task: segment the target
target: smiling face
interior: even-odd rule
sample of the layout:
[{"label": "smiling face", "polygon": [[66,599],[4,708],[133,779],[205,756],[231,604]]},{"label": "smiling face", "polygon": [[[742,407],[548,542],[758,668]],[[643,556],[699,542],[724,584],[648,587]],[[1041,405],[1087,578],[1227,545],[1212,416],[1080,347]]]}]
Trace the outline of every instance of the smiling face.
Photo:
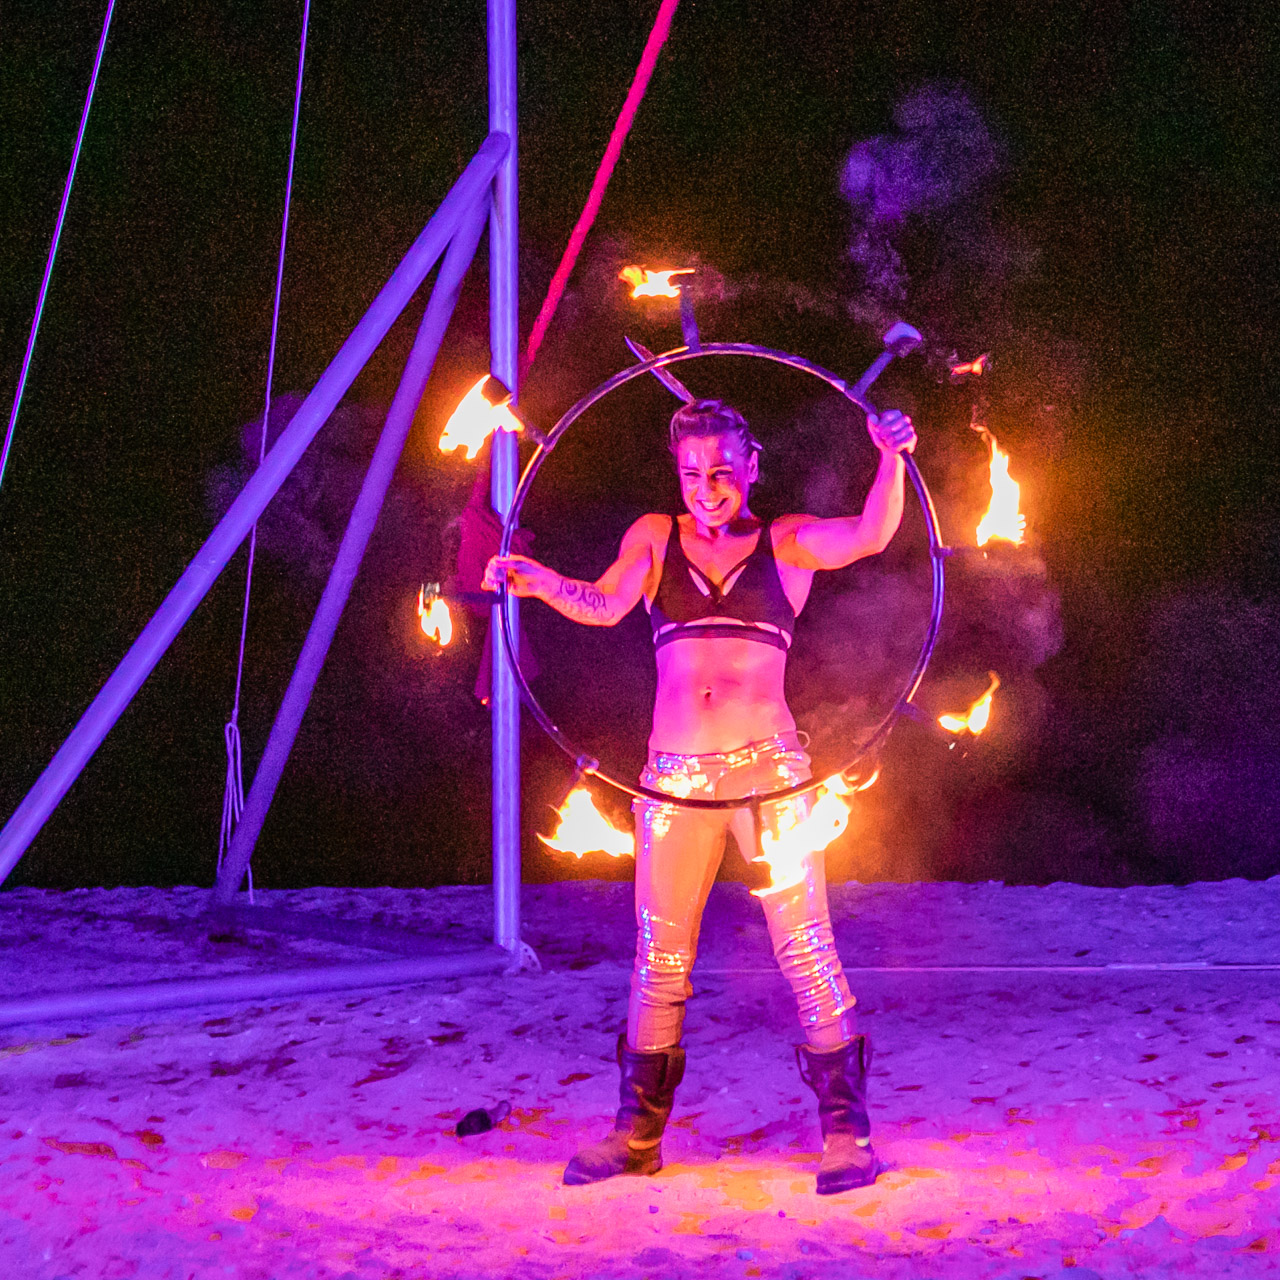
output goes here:
[{"label": "smiling face", "polygon": [[710,529],[724,528],[740,517],[749,516],[748,499],[750,486],[758,477],[757,453],[745,443],[737,431],[704,436],[689,436],[679,441],[675,453],[682,498],[686,507],[700,525]]}]

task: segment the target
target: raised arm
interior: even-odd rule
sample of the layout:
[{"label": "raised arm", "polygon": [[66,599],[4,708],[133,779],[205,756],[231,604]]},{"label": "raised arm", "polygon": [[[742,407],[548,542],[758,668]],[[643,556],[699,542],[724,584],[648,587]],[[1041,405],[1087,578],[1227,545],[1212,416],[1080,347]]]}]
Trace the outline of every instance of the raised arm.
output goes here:
[{"label": "raised arm", "polygon": [[497,591],[505,578],[507,589],[521,597],[541,599],[570,620],[588,625],[612,626],[622,619],[638,602],[646,590],[656,586],[657,566],[654,553],[655,537],[665,535],[662,516],[647,515],[634,523],[623,537],[617,559],[595,583],[568,578],[530,558],[516,555],[492,558],[486,568],[483,584],[484,590]]},{"label": "raised arm", "polygon": [[790,516],[781,521],[775,551],[781,561],[808,570],[841,568],[861,558],[884,551],[898,529],[903,514],[905,466],[900,453],[914,451],[916,436],[910,418],[894,409],[868,419],[868,430],[880,454],[876,476],[860,515],[825,519],[802,515]]}]

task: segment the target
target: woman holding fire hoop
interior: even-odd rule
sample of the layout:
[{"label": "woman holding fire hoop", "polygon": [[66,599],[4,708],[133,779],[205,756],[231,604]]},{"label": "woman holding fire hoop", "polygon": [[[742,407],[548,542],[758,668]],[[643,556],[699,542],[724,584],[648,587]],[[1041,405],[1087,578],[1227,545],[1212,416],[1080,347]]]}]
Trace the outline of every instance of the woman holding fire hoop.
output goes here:
[{"label": "woman holding fire hoop", "polygon": [[[885,549],[900,524],[904,502],[904,452],[914,450],[916,438],[910,419],[896,410],[868,417],[868,430],[881,458],[861,515],[829,519],[789,514],[765,526],[748,508],[761,448],[741,414],[721,400],[695,400],[680,407],[671,420],[669,438],[686,513],[643,516],[625,532],[617,560],[595,583],[569,579],[523,555],[492,558],[483,586],[541,599],[573,622],[614,626],[643,598],[651,615],[658,679],[644,786],[680,798],[745,799],[804,783],[812,774],[784,694],[784,663],[816,570],[840,568]],[[620,1037],[621,1101],[614,1129],[604,1140],[578,1152],[563,1173],[566,1184],[590,1183],[619,1174],[652,1174],[662,1167],[660,1143],[686,1061],[680,1039],[701,917],[731,830],[743,851],[757,847],[752,809],[702,810],[638,799],[635,896],[638,938],[625,1036]],[[870,1046],[854,1029],[854,1001],[834,946],[821,852],[805,854],[792,884],[760,894],[776,958],[795,995],[806,1042],[796,1050],[802,1076],[817,1094],[824,1147],[816,1190],[825,1195],[874,1182],[877,1170],[864,1098]],[[762,832],[775,837],[804,817],[813,799],[810,795],[758,806]]]}]

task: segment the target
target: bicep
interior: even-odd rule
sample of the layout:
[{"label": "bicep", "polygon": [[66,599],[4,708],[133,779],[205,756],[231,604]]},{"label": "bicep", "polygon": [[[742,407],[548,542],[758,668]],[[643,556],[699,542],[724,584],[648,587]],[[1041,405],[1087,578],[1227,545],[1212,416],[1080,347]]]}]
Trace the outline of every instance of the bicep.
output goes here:
[{"label": "bicep", "polygon": [[823,519],[809,516],[786,517],[777,549],[778,558],[801,569],[826,570],[842,568],[861,558],[875,553],[881,549],[867,531],[861,515]]},{"label": "bicep", "polygon": [[632,526],[623,537],[618,557],[596,582],[598,589],[610,599],[616,609],[619,618],[629,612],[645,593],[654,570],[654,560],[652,542],[651,517],[645,517]]}]

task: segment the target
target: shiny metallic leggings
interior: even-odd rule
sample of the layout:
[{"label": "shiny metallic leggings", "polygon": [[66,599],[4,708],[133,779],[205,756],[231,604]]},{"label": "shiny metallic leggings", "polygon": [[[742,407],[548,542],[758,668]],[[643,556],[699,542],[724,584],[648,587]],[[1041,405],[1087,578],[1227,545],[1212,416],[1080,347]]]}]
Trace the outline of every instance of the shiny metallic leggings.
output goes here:
[{"label": "shiny metallic leggings", "polygon": [[[639,799],[635,804],[637,835],[636,889],[637,947],[629,1006],[627,1036],[631,1048],[644,1052],[674,1046],[680,1039],[702,914],[724,852],[727,832],[732,831],[745,857],[755,857],[756,842],[750,809],[707,811]],[[788,889],[760,895],[775,956],[796,997],[800,1021],[809,1046],[823,1051],[838,1047],[853,1036],[853,998],[835,948],[828,911],[823,854],[806,858],[803,881]],[[735,798],[771,792],[810,778],[809,760],[793,732],[755,742],[729,753],[690,755],[652,752],[641,780],[644,786],[680,797]],[[803,817],[812,797],[761,806],[762,828],[774,831],[786,812]]]}]

